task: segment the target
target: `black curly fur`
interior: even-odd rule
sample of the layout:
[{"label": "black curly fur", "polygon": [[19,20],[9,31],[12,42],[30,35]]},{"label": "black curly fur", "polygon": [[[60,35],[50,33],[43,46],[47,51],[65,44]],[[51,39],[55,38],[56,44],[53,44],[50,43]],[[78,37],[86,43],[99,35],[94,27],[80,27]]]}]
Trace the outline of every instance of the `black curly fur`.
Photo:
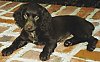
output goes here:
[{"label": "black curly fur", "polygon": [[[45,44],[45,48],[44,46],[42,53],[41,51],[39,58],[40,56],[40,60],[44,61],[48,60],[50,56],[56,47],[57,45],[57,43],[62,36],[64,36],[69,33],[70,35],[71,33],[74,37],[65,41],[64,44],[64,46],[69,46],[77,44],[82,42],[86,42],[86,41],[88,42],[87,49],[87,50],[92,51],[96,48],[97,39],[92,36],[92,33],[94,29],[94,26],[89,22],[84,19],[77,16],[68,16],[68,15],[52,17],[51,16],[47,10],[43,7],[38,4],[34,3],[29,3],[21,5],[19,9],[16,11],[15,11],[13,16],[14,16],[16,23],[19,27],[23,28],[21,33],[14,41],[9,47],[4,49],[3,51],[2,49],[2,54],[3,56],[7,56],[13,53],[13,51],[14,51],[19,48],[24,46],[25,45],[30,42],[33,42],[34,40],[37,41],[33,43],[38,44]],[[32,34],[33,32],[34,36]]]}]

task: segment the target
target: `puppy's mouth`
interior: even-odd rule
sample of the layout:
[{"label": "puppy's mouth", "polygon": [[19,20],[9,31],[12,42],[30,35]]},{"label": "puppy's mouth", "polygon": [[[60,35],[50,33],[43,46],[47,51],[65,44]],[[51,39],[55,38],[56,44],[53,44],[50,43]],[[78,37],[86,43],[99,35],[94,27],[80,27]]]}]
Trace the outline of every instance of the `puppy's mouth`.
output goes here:
[{"label": "puppy's mouth", "polygon": [[36,29],[32,30],[26,30],[24,31],[30,32],[34,32]]}]

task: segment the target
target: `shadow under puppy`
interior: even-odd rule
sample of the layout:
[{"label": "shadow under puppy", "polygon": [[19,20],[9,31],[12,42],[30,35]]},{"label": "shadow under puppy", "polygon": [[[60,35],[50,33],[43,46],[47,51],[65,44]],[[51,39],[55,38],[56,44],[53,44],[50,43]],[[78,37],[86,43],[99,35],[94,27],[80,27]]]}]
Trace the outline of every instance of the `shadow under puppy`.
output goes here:
[{"label": "shadow under puppy", "polygon": [[29,3],[21,5],[19,9],[16,12],[15,10],[13,17],[14,15],[15,20],[17,25],[22,28],[22,32],[21,33],[14,41],[10,46],[2,50],[2,54],[3,56],[7,56],[11,54],[16,50],[19,48],[23,47],[25,45],[30,42],[32,42],[36,44],[45,44],[45,45],[42,52],[41,51],[39,58],[40,56],[40,60],[44,61],[48,60],[50,56],[54,51],[54,49],[55,49],[60,38],[61,37],[69,33],[70,34],[74,35],[73,36],[72,38],[67,40],[64,42],[64,46],[68,46],[66,47],[73,45],[83,42],[88,42],[87,49],[89,51],[93,51],[96,47],[97,39],[92,36],[92,33],[94,29],[94,26],[89,22],[84,19],[77,16],[71,16],[67,15],[61,16],[51,17],[51,16],[47,10],[43,7],[35,3]]}]

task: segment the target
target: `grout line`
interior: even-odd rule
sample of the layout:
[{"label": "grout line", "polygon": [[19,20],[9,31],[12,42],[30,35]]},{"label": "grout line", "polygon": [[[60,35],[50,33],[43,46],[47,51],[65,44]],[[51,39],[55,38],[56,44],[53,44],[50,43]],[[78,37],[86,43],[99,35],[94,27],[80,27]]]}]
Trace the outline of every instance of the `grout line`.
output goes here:
[{"label": "grout line", "polygon": [[8,10],[4,12],[0,13],[0,16],[5,14],[11,11],[17,7],[23,4],[21,3],[17,5]]},{"label": "grout line", "polygon": [[0,8],[1,8],[13,2],[8,2],[6,3],[5,4],[0,6]]},{"label": "grout line", "polygon": [[51,5],[49,5],[45,7],[47,9],[51,7]]},{"label": "grout line", "polygon": [[100,40],[100,36],[93,36],[96,38],[99,40]]},{"label": "grout line", "polygon": [[88,15],[86,19],[91,19],[95,14],[96,13],[99,11],[100,11],[100,9],[93,9],[95,10],[91,12],[89,16]]},{"label": "grout line", "polygon": [[98,32],[100,31],[100,25],[98,26],[96,26],[93,32],[93,35]]},{"label": "grout line", "polygon": [[1,19],[5,19],[8,20],[6,19],[14,20],[14,18],[12,17],[0,16]]},{"label": "grout line", "polygon": [[0,26],[9,27],[9,29],[4,31],[4,32],[0,34],[0,37],[5,36],[3,35],[10,36],[15,36],[15,37],[19,36],[20,32],[11,32],[14,30],[17,28],[18,28],[18,26],[14,24],[1,23],[0,22]]},{"label": "grout line", "polygon": [[88,60],[83,58],[75,57],[72,58],[82,60],[87,62],[91,61],[92,62],[98,62],[100,61],[89,60],[88,58]]},{"label": "grout line", "polygon": [[[0,9],[0,11],[5,11],[7,10]],[[10,13],[15,13],[13,12],[7,12]]]},{"label": "grout line", "polygon": [[66,8],[66,6],[62,6],[58,11],[52,13],[51,16],[53,17],[58,15],[55,15],[61,11]]},{"label": "grout line", "polygon": [[[27,45],[22,48],[24,49],[22,49],[15,54],[16,55],[11,55],[9,60],[8,58],[6,61],[7,62],[11,62],[9,61],[15,60],[15,58],[18,58],[22,56],[23,54],[32,49],[33,45],[34,47],[35,45],[31,43],[28,43]],[[18,60],[20,61],[20,59],[16,59]],[[24,60],[23,58],[22,62]],[[30,47],[30,48],[29,49],[29,47]],[[28,60],[29,60],[29,59],[28,58]],[[27,62],[27,61],[26,60],[26,62]]]},{"label": "grout line", "polygon": [[95,48],[95,50],[93,51],[100,52],[100,48]]},{"label": "grout line", "polygon": [[5,46],[0,47],[0,51],[1,51],[5,48],[11,45],[13,43],[7,42],[0,42],[3,46],[4,45]]},{"label": "grout line", "polygon": [[69,52],[68,56],[67,54],[65,58],[62,58],[62,62],[70,62],[73,56],[79,52],[81,50],[85,48],[85,44],[87,43],[81,43],[77,45],[76,46],[71,52]]},{"label": "grout line", "polygon": [[77,8],[75,11],[70,14],[71,15],[76,15],[81,9],[82,8]]},{"label": "grout line", "polygon": [[17,60],[23,62],[43,62],[41,61],[31,59],[23,58],[8,58],[10,59],[5,62],[11,62],[13,60]]}]

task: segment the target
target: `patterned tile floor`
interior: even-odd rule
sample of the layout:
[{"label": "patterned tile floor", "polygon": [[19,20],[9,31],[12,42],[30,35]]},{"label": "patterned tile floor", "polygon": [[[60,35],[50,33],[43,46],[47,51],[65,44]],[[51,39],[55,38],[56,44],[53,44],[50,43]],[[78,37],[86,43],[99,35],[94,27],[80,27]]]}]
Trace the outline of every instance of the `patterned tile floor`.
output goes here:
[{"label": "patterned tile floor", "polygon": [[[95,29],[93,33],[93,36],[99,39],[99,43],[98,41],[96,49],[92,52],[87,51],[86,48],[87,43],[82,43],[72,46],[68,47],[64,47],[63,44],[63,42],[58,43],[58,44],[57,48],[56,48],[54,53],[52,54],[50,59],[47,61],[44,62],[100,62],[100,9],[94,8],[87,7],[89,8],[83,7],[67,6],[56,5],[52,5],[42,4],[42,6],[43,6],[50,12],[52,16],[65,15],[76,15],[86,19],[90,22],[95,26]],[[5,48],[9,46],[18,35],[20,34],[21,30],[21,29],[16,26],[15,23],[14,19],[13,19],[12,15],[14,12],[14,11],[18,9],[18,8],[22,3],[17,2],[1,1],[0,2],[0,51]],[[39,57],[39,55],[42,50],[43,46],[37,46],[33,44],[30,43],[25,46],[21,48],[16,51],[11,55],[6,57],[1,56],[1,52],[0,55],[0,62],[43,62],[41,61],[40,61],[38,55]]]}]

